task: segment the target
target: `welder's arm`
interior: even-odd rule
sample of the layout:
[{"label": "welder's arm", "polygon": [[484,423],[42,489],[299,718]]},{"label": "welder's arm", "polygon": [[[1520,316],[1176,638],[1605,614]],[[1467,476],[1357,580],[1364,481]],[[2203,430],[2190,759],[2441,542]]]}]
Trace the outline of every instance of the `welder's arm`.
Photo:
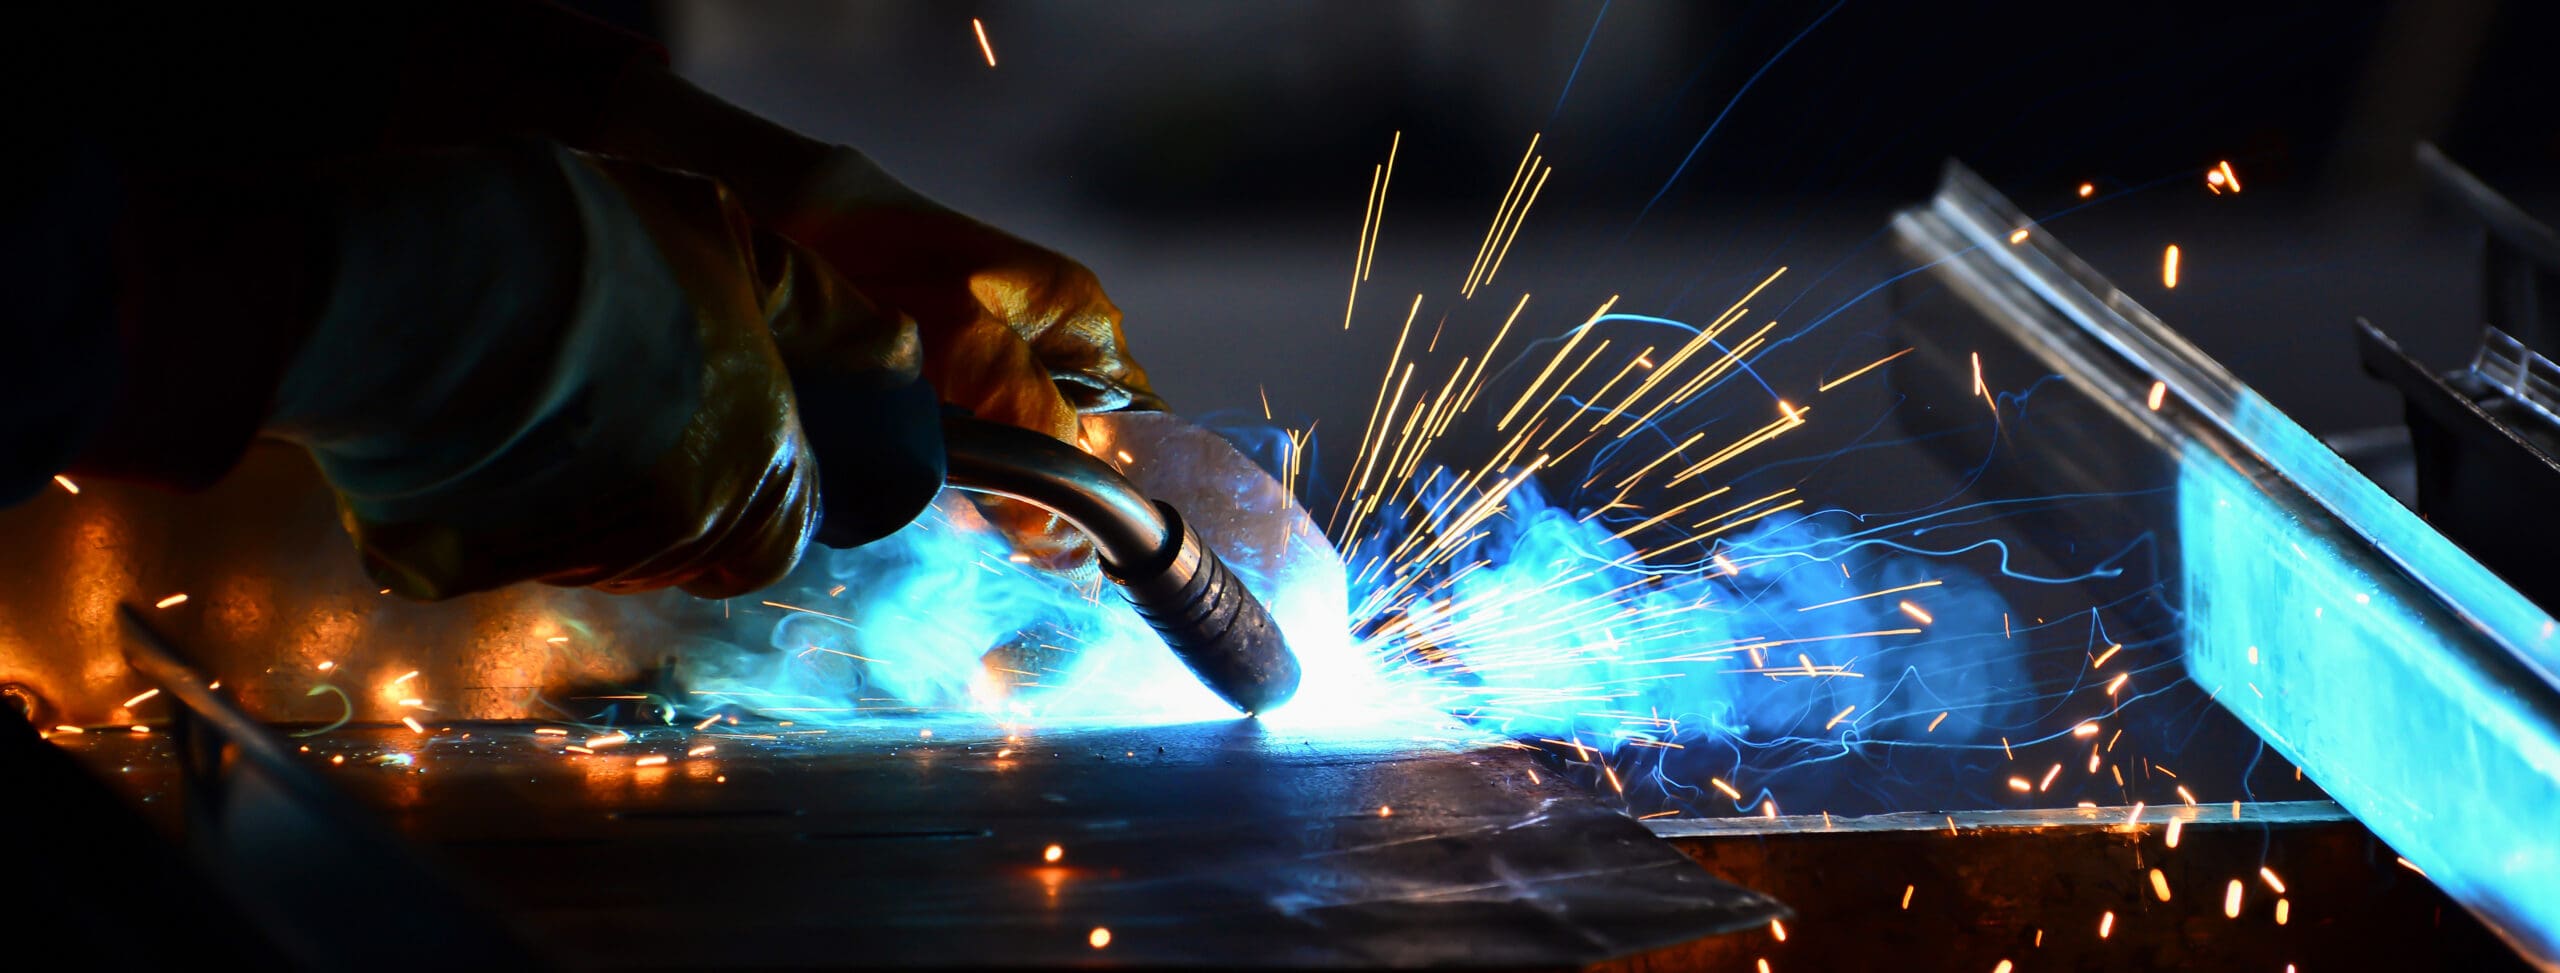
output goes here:
[{"label": "welder's arm", "polygon": [[[408,597],[439,598],[531,580],[628,592],[676,585],[709,597],[741,593],[775,581],[793,565],[815,526],[819,486],[777,342],[828,362],[827,383],[875,403],[921,397],[920,421],[876,428],[859,462],[828,469],[829,508],[865,510],[871,537],[898,527],[921,509],[941,483],[941,451],[911,323],[878,312],[799,248],[753,228],[715,182],[522,141],[495,148],[397,154],[337,166],[320,180],[305,282],[308,325],[273,385],[264,433],[307,446],[340,498],[343,517],[369,572]],[[85,467],[154,479],[153,456],[111,435],[88,452]],[[171,301],[126,329],[142,338],[187,330],[188,301]],[[138,426],[188,427],[185,402],[164,403],[168,414]],[[155,375],[127,375],[127,385],[151,386]]]}]

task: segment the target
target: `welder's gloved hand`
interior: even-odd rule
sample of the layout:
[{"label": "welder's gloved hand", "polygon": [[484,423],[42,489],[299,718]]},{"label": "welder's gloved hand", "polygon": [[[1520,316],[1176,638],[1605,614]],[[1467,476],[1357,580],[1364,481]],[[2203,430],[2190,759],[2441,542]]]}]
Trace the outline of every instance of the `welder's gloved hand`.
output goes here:
[{"label": "welder's gloved hand", "polygon": [[[847,280],[883,307],[913,317],[922,334],[924,373],[945,400],[977,415],[1077,442],[1078,414],[1135,407],[1161,409],[1144,370],[1127,352],[1120,314],[1090,270],[1075,261],[951,210],[908,189],[852,148],[836,148],[763,216],[777,230],[821,255]],[[1002,498],[973,497],[1023,554],[1056,571],[1086,572],[1094,562],[1084,537],[1044,509]]]},{"label": "welder's gloved hand", "polygon": [[[820,484],[776,340],[827,363],[823,377],[858,390],[920,389],[918,344],[911,323],[879,312],[802,251],[750,227],[725,191],[709,180],[525,142],[502,147],[372,159],[334,172],[332,280],[312,335],[285,375],[267,433],[308,446],[340,497],[343,518],[377,581],[410,598],[441,598],[531,580],[624,592],[676,586],[706,597],[728,597],[775,582],[790,569],[816,526]],[[939,429],[928,428],[885,430],[864,464],[830,467],[829,492],[868,497],[875,536],[909,520],[940,487]]]}]

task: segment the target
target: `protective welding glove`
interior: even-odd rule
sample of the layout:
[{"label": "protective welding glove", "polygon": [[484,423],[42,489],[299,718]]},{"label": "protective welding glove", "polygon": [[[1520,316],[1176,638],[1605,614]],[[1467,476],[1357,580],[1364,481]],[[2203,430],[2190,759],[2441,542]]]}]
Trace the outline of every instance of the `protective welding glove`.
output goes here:
[{"label": "protective welding glove", "polygon": [[[856,150],[836,146],[798,182],[801,188],[759,214],[779,232],[824,257],[839,274],[881,306],[913,318],[923,337],[923,372],[946,401],[978,415],[1077,442],[1078,413],[1164,407],[1150,387],[1144,369],[1127,353],[1120,314],[1091,271],[1078,262],[963,215],[912,191]],[[1013,538],[1017,551],[1052,570],[1089,574],[1095,561],[1084,538],[1046,510],[1003,498],[973,496],[993,524]]]},{"label": "protective welding glove", "polygon": [[741,594],[780,579],[818,526],[818,469],[798,422],[783,347],[861,406],[903,402],[868,440],[827,452],[860,459],[828,468],[829,527],[850,540],[881,536],[912,518],[941,486],[942,451],[913,323],[879,311],[799,248],[750,226],[723,188],[705,179],[534,142],[391,157],[351,164],[332,174],[333,269],[316,325],[284,377],[266,433],[307,446],[333,487],[368,572],[399,594],[432,600],[528,580],[625,592],[673,586],[710,598]]}]

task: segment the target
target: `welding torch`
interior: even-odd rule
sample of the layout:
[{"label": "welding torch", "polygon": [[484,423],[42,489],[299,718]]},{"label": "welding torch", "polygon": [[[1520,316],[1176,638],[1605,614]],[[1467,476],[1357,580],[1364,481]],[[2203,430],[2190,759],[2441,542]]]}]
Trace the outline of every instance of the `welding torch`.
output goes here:
[{"label": "welding torch", "polygon": [[[1301,669],[1273,615],[1173,506],[1150,498],[1108,464],[1076,447],[1043,434],[946,409],[939,419],[949,488],[1016,499],[1051,511],[1093,542],[1103,572],[1179,658],[1218,696],[1248,715],[1262,714],[1290,700],[1299,685]],[[938,406],[906,396],[889,397],[800,381],[801,422],[820,461],[821,516],[868,522],[877,511],[841,508],[829,500],[824,475],[830,457],[864,455],[852,446],[877,433],[882,419],[930,422],[920,411]]]}]

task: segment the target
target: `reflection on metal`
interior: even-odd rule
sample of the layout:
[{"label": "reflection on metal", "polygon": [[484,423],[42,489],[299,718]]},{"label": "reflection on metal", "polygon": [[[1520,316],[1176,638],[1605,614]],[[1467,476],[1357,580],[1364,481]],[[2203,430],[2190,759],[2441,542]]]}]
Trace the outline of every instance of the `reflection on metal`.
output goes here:
[{"label": "reflection on metal", "polygon": [[[2030,220],[1968,172],[1952,165],[1936,199],[1895,219],[1899,242],[1969,300],[1988,320],[2095,397],[2123,403],[2116,413],[2179,463],[2175,534],[2187,619],[2184,656],[2191,674],[2375,832],[2542,966],[2560,965],[2560,744],[2560,686],[2549,675],[2555,655],[2552,619],[2339,459],[2310,435],[2042,232],[2012,246],[2006,236]],[[2145,405],[2156,382],[2176,405],[2155,412]]]},{"label": "reflection on metal", "polygon": [[[326,722],[342,712],[337,697],[305,695],[318,682],[344,687],[359,720],[396,721],[402,698],[431,697],[448,718],[515,718],[555,715],[542,694],[581,684],[629,684],[665,650],[665,634],[720,620],[721,604],[656,594],[632,599],[528,585],[428,606],[387,596],[363,574],[336,519],[334,503],[300,450],[262,444],[224,481],[204,493],[182,495],[102,481],[83,483],[80,495],[54,490],[0,513],[0,549],[11,554],[0,567],[0,682],[20,683],[45,702],[47,723],[108,724],[155,721],[171,712],[167,697],[123,706],[152,683],[129,670],[115,612],[119,602],[153,603],[177,592],[191,597],[166,609],[143,608],[156,626],[188,644],[195,663],[261,720]],[[618,622],[638,616],[662,622],[628,632]],[[420,674],[393,690],[388,684],[412,669]]]},{"label": "reflection on metal", "polygon": [[2165,830],[2173,820],[2191,826],[2222,824],[2277,825],[2349,820],[2346,810],[2329,801],[2247,802],[2236,807],[2227,804],[2150,807],[2119,806],[1967,811],[1921,811],[1853,816],[1805,815],[1657,819],[1643,822],[1657,837],[1672,838],[1818,833],[2015,831],[2072,828],[2134,833]]},{"label": "reflection on metal", "polygon": [[[535,957],[506,924],[461,893],[450,879],[417,860],[362,807],[322,777],[316,764],[301,759],[272,728],[259,724],[192,667],[132,604],[119,610],[132,666],[171,698],[177,714],[168,745],[175,753],[178,799],[185,816],[186,845],[270,944],[313,969],[380,965],[382,942],[401,943],[400,966],[525,968]],[[390,910],[347,890],[368,887],[397,888],[401,907]]]},{"label": "reflection on metal", "polygon": [[[1095,963],[1211,969],[1412,966],[1561,970],[1764,924],[1788,913],[1768,897],[1719,881],[1613,808],[1537,767],[1535,754],[1386,739],[1308,741],[1248,720],[1136,729],[1055,727],[1009,739],[1001,729],[888,717],[857,728],[813,732],[769,723],[637,729],[626,744],[584,755],[527,724],[457,723],[426,740],[400,727],[357,727],[313,739],[305,762],[436,857],[540,948],[575,968],[1044,967]],[[146,789],[169,786],[162,740],[94,733],[62,742],[93,767],[134,767],[117,780]],[[1113,931],[1104,954],[1090,944],[1094,927]]]}]

